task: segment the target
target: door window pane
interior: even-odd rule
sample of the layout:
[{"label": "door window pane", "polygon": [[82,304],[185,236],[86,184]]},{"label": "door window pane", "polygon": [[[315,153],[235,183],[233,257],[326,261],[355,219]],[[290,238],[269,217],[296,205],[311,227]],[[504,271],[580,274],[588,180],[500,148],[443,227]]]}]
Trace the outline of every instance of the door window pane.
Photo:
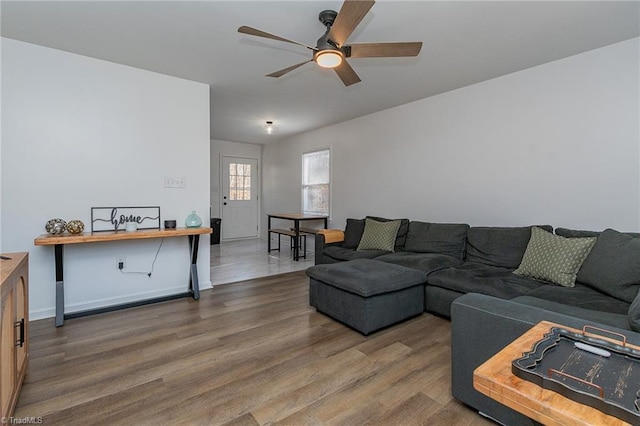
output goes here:
[{"label": "door window pane", "polygon": [[251,164],[235,163],[230,163],[229,168],[229,197],[230,201],[246,201],[251,200]]}]

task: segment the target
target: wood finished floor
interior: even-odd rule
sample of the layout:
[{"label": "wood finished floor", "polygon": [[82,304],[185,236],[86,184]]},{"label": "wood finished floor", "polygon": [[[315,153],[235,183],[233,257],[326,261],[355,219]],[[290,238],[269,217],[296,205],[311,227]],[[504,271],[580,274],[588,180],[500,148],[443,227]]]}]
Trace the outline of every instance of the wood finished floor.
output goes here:
[{"label": "wood finished floor", "polygon": [[15,413],[15,417],[42,416],[45,425],[162,425],[166,424],[211,425],[334,425],[489,425],[494,424],[450,397],[450,326],[447,320],[427,314],[365,337],[308,307],[308,282],[303,271],[285,274],[220,286],[202,292],[200,301],[185,299],[66,321],[64,327],[56,328],[52,319],[33,321],[31,325],[29,369]]}]

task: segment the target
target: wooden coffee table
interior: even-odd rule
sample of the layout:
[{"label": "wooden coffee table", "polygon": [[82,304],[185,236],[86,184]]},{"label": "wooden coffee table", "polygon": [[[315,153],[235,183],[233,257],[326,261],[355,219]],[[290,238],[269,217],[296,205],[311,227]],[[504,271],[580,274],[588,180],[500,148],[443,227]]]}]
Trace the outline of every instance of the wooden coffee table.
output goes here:
[{"label": "wooden coffee table", "polygon": [[546,425],[606,425],[610,426],[629,425],[622,420],[604,413],[592,407],[579,403],[550,390],[545,389],[531,382],[522,379],[512,374],[511,365],[513,360],[522,357],[523,353],[531,350],[534,344],[541,339],[548,333],[551,327],[560,327],[570,331],[581,333],[581,331],[550,322],[542,321],[476,369],[473,378],[474,388],[485,395],[528,417]]}]

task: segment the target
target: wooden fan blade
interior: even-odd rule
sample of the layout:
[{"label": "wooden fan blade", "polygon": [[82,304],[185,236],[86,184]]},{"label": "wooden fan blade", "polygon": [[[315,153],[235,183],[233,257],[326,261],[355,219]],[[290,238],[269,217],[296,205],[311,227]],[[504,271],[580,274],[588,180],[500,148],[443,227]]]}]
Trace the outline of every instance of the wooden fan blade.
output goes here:
[{"label": "wooden fan blade", "polygon": [[356,58],[379,57],[412,57],[418,55],[422,46],[422,42],[393,42],[389,43],[370,43],[356,44],[345,46],[347,52],[350,48],[350,55],[347,57]]},{"label": "wooden fan blade", "polygon": [[294,70],[303,65],[311,61],[312,60],[308,60],[291,66],[267,75],[265,76],[277,78],[289,72]]},{"label": "wooden fan blade", "polygon": [[345,0],[329,32],[328,38],[340,47],[345,43],[347,39],[355,29],[360,22],[373,6],[375,2],[374,0]]},{"label": "wooden fan blade", "polygon": [[346,60],[343,60],[341,64],[338,67],[334,68],[335,71],[346,87],[356,83],[360,82],[361,80],[357,74]]},{"label": "wooden fan blade", "polygon": [[294,41],[278,36],[250,27],[246,26],[242,26],[238,28],[238,32],[250,35],[281,41],[285,42],[299,45],[307,48],[311,50],[315,50],[314,48],[298,42]]}]

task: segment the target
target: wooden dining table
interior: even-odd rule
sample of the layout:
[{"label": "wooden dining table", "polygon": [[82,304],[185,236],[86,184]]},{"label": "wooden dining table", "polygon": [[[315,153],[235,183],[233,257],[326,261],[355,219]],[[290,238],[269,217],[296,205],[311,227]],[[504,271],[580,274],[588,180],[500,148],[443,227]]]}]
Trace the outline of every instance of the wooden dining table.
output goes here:
[{"label": "wooden dining table", "polygon": [[[301,233],[300,223],[308,221],[318,221],[322,220],[323,222],[324,229],[327,229],[329,216],[327,215],[316,215],[296,213],[272,213],[268,214],[268,225],[267,229],[269,230],[273,229],[271,225],[272,223],[272,219],[280,219],[293,221],[293,227],[292,229],[294,234],[293,243],[293,257],[294,261],[298,261],[300,257],[300,240],[299,238]],[[269,244],[268,250],[270,250],[270,244]]]}]

